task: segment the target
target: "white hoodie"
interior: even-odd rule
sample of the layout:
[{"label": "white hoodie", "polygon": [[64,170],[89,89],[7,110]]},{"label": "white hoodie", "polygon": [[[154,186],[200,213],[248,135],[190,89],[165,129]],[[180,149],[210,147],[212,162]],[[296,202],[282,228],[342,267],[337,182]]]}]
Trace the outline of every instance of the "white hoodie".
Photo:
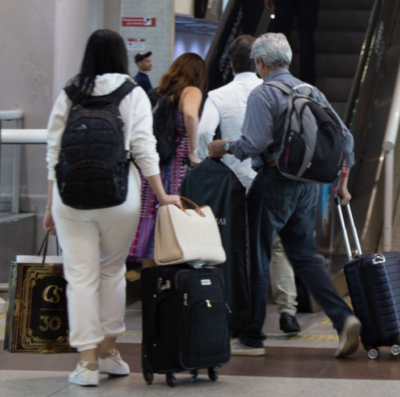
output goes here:
[{"label": "white hoodie", "polygon": [[[126,149],[130,151],[136,163],[146,177],[152,176],[160,173],[159,166],[159,156],[156,150],[156,140],[153,134],[153,121],[151,105],[147,95],[141,87],[137,87],[121,101],[119,108],[121,115],[125,125],[125,131]],[[47,154],[46,158],[48,169],[48,180],[55,180],[55,167],[58,163],[62,136],[64,132],[71,105],[71,102],[63,89],[58,96],[52,110],[48,123]],[[132,80],[129,76],[121,74],[106,74],[96,77],[94,89],[92,95],[96,96],[109,94],[118,88],[127,80]]]}]

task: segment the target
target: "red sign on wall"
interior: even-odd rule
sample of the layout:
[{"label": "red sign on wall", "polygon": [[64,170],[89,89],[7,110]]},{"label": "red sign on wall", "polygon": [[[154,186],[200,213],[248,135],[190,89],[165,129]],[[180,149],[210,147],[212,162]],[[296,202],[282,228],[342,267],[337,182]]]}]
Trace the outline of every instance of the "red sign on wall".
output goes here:
[{"label": "red sign on wall", "polygon": [[156,25],[156,18],[136,17],[123,17],[122,20],[122,26],[131,27],[155,27]]}]

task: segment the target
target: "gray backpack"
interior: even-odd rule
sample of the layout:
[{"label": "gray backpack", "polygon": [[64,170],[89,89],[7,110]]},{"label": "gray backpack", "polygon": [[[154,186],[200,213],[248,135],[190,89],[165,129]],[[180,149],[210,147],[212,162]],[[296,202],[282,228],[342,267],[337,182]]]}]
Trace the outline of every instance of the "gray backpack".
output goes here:
[{"label": "gray backpack", "polygon": [[[281,147],[274,153],[275,161],[279,170],[285,177],[295,180],[314,183],[332,183],[337,177],[342,167],[344,158],[345,138],[344,131],[336,114],[328,107],[317,102],[313,95],[314,88],[307,84],[302,84],[292,89],[280,82],[272,81],[263,84],[278,88],[290,97],[285,121],[284,132]],[[299,93],[299,88],[303,91],[308,93]]]}]

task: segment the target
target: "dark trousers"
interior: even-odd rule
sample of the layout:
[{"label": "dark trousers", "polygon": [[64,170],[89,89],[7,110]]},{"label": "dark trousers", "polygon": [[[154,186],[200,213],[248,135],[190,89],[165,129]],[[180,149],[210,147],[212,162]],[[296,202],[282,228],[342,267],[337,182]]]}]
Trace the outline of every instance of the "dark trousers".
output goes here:
[{"label": "dark trousers", "polygon": [[345,302],[339,297],[325,268],[322,259],[316,255],[316,245],[314,236],[316,209],[318,197],[318,186],[314,184],[293,181],[283,177],[276,167],[269,167],[258,172],[248,194],[248,207],[250,238],[251,279],[252,330],[250,334],[240,335],[240,341],[251,347],[263,347],[262,341],[266,338],[262,330],[266,316],[268,280],[273,241],[275,240],[276,234],[280,235],[286,254],[293,267],[295,273],[327,315],[332,321],[335,328],[340,332],[346,319],[352,312]]},{"label": "dark trousers", "polygon": [[295,15],[297,18],[297,27],[300,44],[300,72],[299,79],[315,86],[316,75],[315,66],[315,45],[314,36],[317,25],[318,13],[319,4],[320,0],[280,0],[275,2],[275,32],[285,34],[288,39]]}]

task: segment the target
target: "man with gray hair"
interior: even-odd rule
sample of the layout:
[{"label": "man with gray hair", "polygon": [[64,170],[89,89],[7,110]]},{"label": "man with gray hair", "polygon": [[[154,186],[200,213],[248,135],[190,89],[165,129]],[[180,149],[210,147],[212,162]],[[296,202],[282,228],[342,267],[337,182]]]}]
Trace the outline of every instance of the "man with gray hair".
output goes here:
[{"label": "man with gray hair", "polygon": [[[244,120],[248,98],[252,90],[264,82],[256,76],[254,59],[251,59],[251,50],[255,40],[252,36],[243,35],[236,38],[229,46],[228,55],[234,75],[233,81],[224,86],[209,92],[204,107],[197,133],[197,147],[196,154],[201,160],[208,156],[208,144],[214,139],[217,129],[220,128],[221,139],[228,141],[238,140],[241,136],[241,129]],[[270,269],[272,296],[277,304],[277,309],[280,316],[280,329],[286,333],[295,333],[300,332],[301,328],[296,318],[297,308],[297,292],[293,270],[283,250],[281,242],[277,237],[273,245],[272,259],[270,263]],[[231,155],[225,155],[223,159],[225,164],[234,172],[247,191],[248,191],[257,173],[252,169],[250,159],[241,161]]]},{"label": "man with gray hair", "polygon": [[[241,160],[252,157],[252,168],[258,172],[248,194],[248,208],[250,235],[252,322],[252,332],[241,336],[232,346],[232,354],[241,355],[265,355],[263,343],[266,337],[262,330],[266,316],[268,277],[273,244],[276,234],[280,236],[287,255],[297,275],[331,320],[339,335],[339,346],[335,355],[339,358],[354,353],[358,348],[361,325],[348,306],[338,295],[324,267],[322,258],[317,256],[314,234],[318,189],[316,184],[297,181],[284,177],[277,168],[274,155],[281,146],[283,136],[285,119],[288,107],[288,95],[276,87],[265,84],[273,81],[282,83],[291,89],[303,83],[292,76],[288,69],[292,59],[292,51],[284,34],[268,33],[258,38],[253,45],[252,54],[258,73],[265,83],[254,89],[249,97],[241,138],[232,142],[217,140],[209,144],[210,157],[218,157],[229,153]],[[345,150],[348,169],[354,164],[353,137],[341,121],[346,138]],[[338,193],[342,199],[342,204],[346,204],[351,198],[347,188],[348,172],[339,178]],[[313,94],[317,101],[333,109],[323,94],[314,87]]]}]

